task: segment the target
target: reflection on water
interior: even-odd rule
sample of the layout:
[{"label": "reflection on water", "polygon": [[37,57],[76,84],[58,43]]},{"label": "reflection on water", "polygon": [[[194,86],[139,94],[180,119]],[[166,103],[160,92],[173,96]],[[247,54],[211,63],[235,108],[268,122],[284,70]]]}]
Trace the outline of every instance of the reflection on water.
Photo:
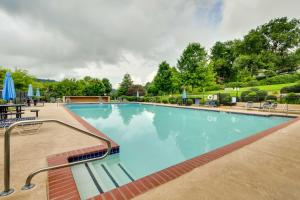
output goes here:
[{"label": "reflection on water", "polygon": [[285,118],[275,118],[233,114],[222,112],[203,111],[188,109],[181,109],[147,105],[131,104],[121,104],[117,105],[111,104],[101,104],[103,105],[74,106],[69,108],[94,126],[106,134],[121,146],[120,157],[123,164],[134,173],[134,176],[138,178],[154,172],[212,150],[271,127],[288,120]]},{"label": "reflection on water", "polygon": [[[117,109],[120,115],[122,118],[123,122],[125,125],[129,125],[131,120],[132,120],[133,117],[138,115],[142,113],[144,110],[144,108],[140,107],[135,107],[137,106],[131,107],[133,106],[127,106],[127,104],[122,104],[118,106]],[[118,109],[119,107],[122,109]]]}]

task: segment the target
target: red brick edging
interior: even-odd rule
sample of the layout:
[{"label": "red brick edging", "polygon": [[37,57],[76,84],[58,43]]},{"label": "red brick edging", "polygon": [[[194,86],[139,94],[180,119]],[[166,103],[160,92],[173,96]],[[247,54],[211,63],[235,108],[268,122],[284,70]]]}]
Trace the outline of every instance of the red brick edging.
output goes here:
[{"label": "red brick edging", "polygon": [[[229,153],[264,137],[295,122],[300,120],[300,116],[284,123],[271,128],[230,144],[201,155],[154,173],[112,190],[89,199],[97,200],[120,199],[130,199],[151,189],[174,179],[190,171],[211,161],[221,157]],[[72,173],[70,167],[51,171],[48,172],[48,198],[52,200],[69,199],[80,199],[80,198]],[[68,158],[75,156],[102,151],[106,150],[105,146],[96,146],[94,147],[86,148],[54,155],[48,157],[48,166],[59,164],[68,163]],[[65,108],[70,114],[86,128],[90,131],[109,139],[107,136],[92,126],[74,113]],[[119,147],[116,143],[110,139],[114,148]]]}]

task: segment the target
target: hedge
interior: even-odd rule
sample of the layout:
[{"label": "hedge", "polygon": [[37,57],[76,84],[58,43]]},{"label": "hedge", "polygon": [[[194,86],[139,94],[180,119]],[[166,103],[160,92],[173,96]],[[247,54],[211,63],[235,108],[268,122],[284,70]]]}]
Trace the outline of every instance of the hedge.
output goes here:
[{"label": "hedge", "polygon": [[283,93],[300,93],[300,84],[295,84],[297,85],[289,86],[281,88],[280,92]]},{"label": "hedge", "polygon": [[284,101],[285,103],[294,104],[300,104],[300,95],[298,95],[294,93],[290,93],[288,94],[284,97]]}]

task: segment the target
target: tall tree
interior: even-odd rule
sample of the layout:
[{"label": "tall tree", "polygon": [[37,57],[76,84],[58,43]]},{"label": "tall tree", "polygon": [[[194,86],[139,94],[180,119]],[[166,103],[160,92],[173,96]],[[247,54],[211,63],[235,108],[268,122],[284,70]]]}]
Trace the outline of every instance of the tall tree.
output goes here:
[{"label": "tall tree", "polygon": [[104,83],[105,89],[105,94],[108,95],[111,93],[112,89],[112,85],[109,80],[110,79],[104,78],[102,80],[103,85]]},{"label": "tall tree", "polygon": [[124,95],[126,95],[128,91],[128,90],[133,84],[133,82],[131,78],[130,74],[126,73],[128,74],[125,74],[118,90],[118,94],[119,96]]},{"label": "tall tree", "polygon": [[159,66],[158,72],[154,78],[153,82],[157,90],[163,92],[163,93],[167,93],[171,92],[172,88],[172,71],[169,65],[166,61],[163,61]]},{"label": "tall tree", "polygon": [[197,86],[197,81],[198,83],[197,76],[197,67],[199,66],[200,62],[201,64],[206,63],[207,59],[207,54],[204,48],[198,43],[190,43],[185,49],[182,54],[179,60],[178,61],[177,66],[180,72],[182,79],[183,83],[187,86],[192,86],[192,89]]},{"label": "tall tree", "polygon": [[274,19],[267,23],[263,25],[259,28],[268,41],[270,46],[270,50],[276,53],[282,54],[286,53],[290,50],[294,49],[295,47],[299,46],[300,40],[300,23],[299,19],[292,19],[290,20],[286,17],[281,17],[283,18],[278,18]]},{"label": "tall tree", "polygon": [[105,87],[101,80],[96,78],[91,78],[93,79],[89,79],[87,82],[83,92],[84,92],[84,95],[89,96],[103,96],[105,92]]},{"label": "tall tree", "polygon": [[218,78],[218,82],[222,83],[223,82],[235,81],[237,72],[235,68],[233,66],[234,61],[239,54],[242,48],[242,42],[239,40],[233,40],[235,41],[217,42],[216,42],[214,46],[211,49],[211,59],[214,71],[215,71]]},{"label": "tall tree", "polygon": [[208,64],[205,64],[199,63],[198,67],[196,68],[197,76],[197,86],[201,88],[202,89],[208,86],[210,86],[214,84],[215,82],[215,74],[213,70],[213,66],[212,63]]},{"label": "tall tree", "polygon": [[172,67],[171,70],[172,73],[171,80],[172,83],[171,92],[174,93],[180,90],[181,86],[182,86],[182,82],[181,79],[180,74],[176,68],[174,67]]}]

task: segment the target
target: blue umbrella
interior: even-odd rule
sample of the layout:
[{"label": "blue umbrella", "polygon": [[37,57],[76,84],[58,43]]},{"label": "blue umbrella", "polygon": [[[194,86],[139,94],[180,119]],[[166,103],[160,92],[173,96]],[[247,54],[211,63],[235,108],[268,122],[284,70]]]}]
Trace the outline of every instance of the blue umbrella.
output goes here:
[{"label": "blue umbrella", "polygon": [[39,88],[37,88],[36,95],[36,97],[40,97],[41,95],[40,96],[40,92]]},{"label": "blue umbrella", "polygon": [[186,91],[185,88],[182,94],[182,98],[184,99],[188,98],[187,97]]},{"label": "blue umbrella", "polygon": [[33,91],[32,85],[30,84],[29,83],[28,93],[27,91],[27,96],[30,97],[34,96]]},{"label": "blue umbrella", "polygon": [[11,76],[10,72],[6,72],[6,74],[3,84],[2,97],[3,99],[9,101],[7,100],[11,100],[16,98],[15,88],[14,86],[14,82]]}]

